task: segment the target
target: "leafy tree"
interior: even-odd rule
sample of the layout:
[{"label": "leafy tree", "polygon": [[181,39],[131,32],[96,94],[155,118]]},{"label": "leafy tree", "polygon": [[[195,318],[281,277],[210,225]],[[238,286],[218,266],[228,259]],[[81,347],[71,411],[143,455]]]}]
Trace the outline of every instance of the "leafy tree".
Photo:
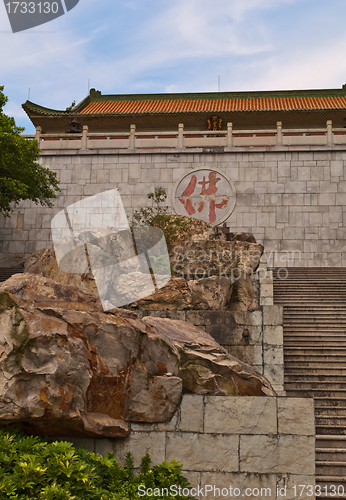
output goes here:
[{"label": "leafy tree", "polygon": [[39,155],[39,147],[37,141],[23,138],[20,134],[24,131],[24,128],[16,126],[14,118],[8,116],[3,113],[3,108],[8,99],[3,93],[4,87],[0,85],[0,213],[8,218],[13,210],[11,206],[12,201],[16,205],[22,200],[30,200],[40,205],[51,207],[53,206],[51,199],[56,197],[55,191],[60,191],[58,184],[56,173],[52,172],[47,168],[40,166],[37,162]]}]

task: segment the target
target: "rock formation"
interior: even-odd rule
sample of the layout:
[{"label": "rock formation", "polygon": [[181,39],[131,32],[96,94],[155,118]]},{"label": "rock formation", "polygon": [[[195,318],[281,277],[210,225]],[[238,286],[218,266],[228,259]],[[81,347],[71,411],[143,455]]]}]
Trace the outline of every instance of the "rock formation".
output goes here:
[{"label": "rock formation", "polygon": [[[174,273],[169,283],[155,293],[149,292],[147,297],[131,303],[127,308],[132,309],[159,310],[212,309],[253,310],[259,307],[258,298],[253,288],[254,276],[263,252],[263,246],[256,243],[252,233],[226,233],[220,228],[198,220],[175,216],[171,216],[172,220],[181,219],[189,221],[189,233],[173,235],[177,244],[170,251],[170,264]],[[102,286],[111,288],[110,295],[126,296],[126,290],[132,291],[131,281],[137,285],[141,282],[141,273],[128,271],[112,280],[110,263],[113,259],[126,261],[130,256],[127,251],[127,233],[122,232],[124,241],[122,245],[121,237],[112,237],[107,229],[101,228],[86,236],[97,261],[98,272],[103,272]],[[93,276],[87,269],[80,269],[81,274],[64,272],[58,267],[53,248],[35,252],[25,264],[24,271],[45,276],[62,283],[78,286],[99,296]],[[84,246],[78,246],[75,254],[70,256],[71,269],[78,269],[79,252],[84,250]],[[104,296],[107,296],[107,289],[101,291]],[[143,283],[147,276],[142,275]]]},{"label": "rock formation", "polygon": [[60,435],[117,437],[127,435],[128,421],[160,422],[169,420],[179,404],[183,391],[204,394],[275,395],[268,381],[250,367],[230,355],[205,332],[185,322],[149,317],[139,320],[133,312],[121,309],[104,312],[98,298],[79,287],[60,283],[39,275],[17,273],[0,286],[0,427],[15,423],[28,432],[56,436]]}]

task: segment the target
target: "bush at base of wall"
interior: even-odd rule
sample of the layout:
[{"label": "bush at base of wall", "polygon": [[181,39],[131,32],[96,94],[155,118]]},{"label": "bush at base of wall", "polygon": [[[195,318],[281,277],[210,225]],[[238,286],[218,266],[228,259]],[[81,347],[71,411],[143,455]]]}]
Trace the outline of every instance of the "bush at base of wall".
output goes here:
[{"label": "bush at base of wall", "polygon": [[[108,453],[104,456],[92,453],[83,448],[76,449],[70,442],[47,442],[42,438],[25,435],[11,428],[0,429],[0,500],[73,500],[77,499],[108,500],[150,499],[155,489],[173,491],[180,490],[173,485],[181,486],[181,490],[189,485],[188,480],[181,475],[181,464],[177,462],[164,463],[150,467],[150,458],[147,454],[142,460],[140,472],[135,476],[133,469],[133,459],[131,453],[127,454],[124,467],[120,466],[112,453]],[[172,495],[170,499],[186,499],[186,496]],[[164,498],[161,494],[154,498]]]}]

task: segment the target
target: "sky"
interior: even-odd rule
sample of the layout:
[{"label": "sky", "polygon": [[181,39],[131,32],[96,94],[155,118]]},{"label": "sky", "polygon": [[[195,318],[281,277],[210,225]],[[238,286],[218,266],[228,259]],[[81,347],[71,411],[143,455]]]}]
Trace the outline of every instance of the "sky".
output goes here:
[{"label": "sky", "polygon": [[295,89],[340,88],[346,83],[346,0],[213,0],[82,0],[68,13],[43,25],[16,33],[12,33],[4,1],[0,5],[0,85],[4,85],[9,101],[4,110],[6,114],[15,117],[17,125],[23,126],[27,134],[34,134],[34,128],[21,106],[28,98],[34,103],[54,109],[66,109],[74,100],[77,104],[88,95],[89,88],[95,88],[105,94],[192,92],[217,92],[220,78],[220,91],[290,90]]}]

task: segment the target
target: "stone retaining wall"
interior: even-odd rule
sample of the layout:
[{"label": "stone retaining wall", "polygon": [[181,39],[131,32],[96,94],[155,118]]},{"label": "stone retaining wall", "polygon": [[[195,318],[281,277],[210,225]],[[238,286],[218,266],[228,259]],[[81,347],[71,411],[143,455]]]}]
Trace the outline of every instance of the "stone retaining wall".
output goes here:
[{"label": "stone retaining wall", "polygon": [[136,154],[111,150],[76,150],[42,151],[41,164],[57,172],[62,191],[54,209],[40,208],[29,202],[22,202],[11,219],[0,218],[0,260],[7,259],[18,261],[39,249],[51,246],[50,221],[59,210],[83,198],[113,188],[119,188],[126,211],[130,215],[137,209],[151,204],[146,195],[157,187],[165,188],[168,194],[167,205],[172,206],[171,194],[176,181],[184,174],[201,167],[217,168],[232,180],[236,189],[236,207],[226,222],[232,231],[244,231],[253,232],[258,242],[264,244],[270,267],[293,266],[346,266],[345,240],[346,232],[346,153],[343,149],[310,147],[301,146],[282,151],[264,151],[260,149],[249,151],[219,152],[201,151],[195,152],[187,150],[177,153],[139,150]]},{"label": "stone retaining wall", "polygon": [[268,379],[278,394],[283,394],[283,329],[282,324],[283,310],[282,306],[266,305],[253,312],[241,311],[154,311],[135,310],[136,314],[141,318],[145,316],[153,316],[185,321],[202,329],[208,333],[231,354],[244,362],[249,364]]},{"label": "stone retaining wall", "polygon": [[[97,453],[113,452],[121,460],[128,451],[134,454],[136,468],[140,465],[140,459],[148,452],[154,463],[175,460],[182,461],[184,473],[188,478],[192,487],[204,488],[207,484],[220,489],[239,488],[241,497],[275,499],[283,496],[287,499],[299,498],[306,499],[312,496],[295,494],[294,485],[299,493],[298,485],[315,486],[315,445],[314,404],[312,399],[277,397],[253,397],[184,395],[180,408],[171,421],[163,424],[132,423],[129,437],[119,439],[72,439],[76,445],[86,444],[89,449]],[[222,498],[224,494],[215,490],[208,492],[207,499]],[[252,495],[248,495],[247,488],[271,488],[259,495],[256,489]],[[286,494],[277,495],[277,486],[281,489],[286,487]]]}]

